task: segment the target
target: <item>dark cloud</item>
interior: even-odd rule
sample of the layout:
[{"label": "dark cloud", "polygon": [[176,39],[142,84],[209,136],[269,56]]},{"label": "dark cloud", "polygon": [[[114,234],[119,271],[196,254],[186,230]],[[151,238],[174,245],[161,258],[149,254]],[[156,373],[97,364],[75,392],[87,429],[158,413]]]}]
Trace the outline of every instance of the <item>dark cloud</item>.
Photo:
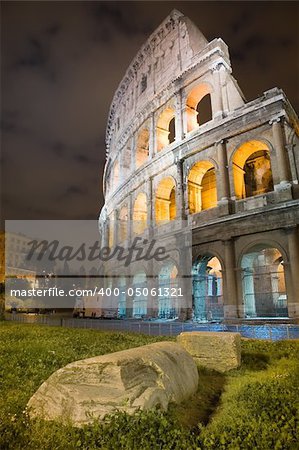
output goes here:
[{"label": "dark cloud", "polygon": [[52,36],[56,36],[61,30],[61,26],[58,24],[54,24],[47,27],[45,31],[47,35]]},{"label": "dark cloud", "polygon": [[31,37],[27,41],[27,47],[25,51],[23,56],[18,59],[14,64],[14,67],[18,68],[21,67],[42,67],[46,64],[47,58],[45,49],[42,43],[39,39]]},{"label": "dark cloud", "polygon": [[91,9],[91,13],[96,20],[100,35],[105,39],[105,35],[108,37],[107,42],[115,35],[115,30],[129,37],[140,34],[145,34],[153,31],[150,24],[146,21],[144,17],[140,17],[139,12],[139,5],[134,2],[127,3],[125,8],[120,8],[120,5],[115,2],[107,3],[103,2],[99,2],[92,5]]},{"label": "dark cloud", "polygon": [[66,193],[67,197],[69,195],[85,195],[87,193],[87,189],[82,187],[83,186],[76,185],[72,185],[67,188]]},{"label": "dark cloud", "polygon": [[59,157],[63,156],[65,154],[66,150],[66,145],[61,142],[55,142],[51,144],[50,143],[49,147],[52,152]]},{"label": "dark cloud", "polygon": [[86,155],[82,154],[78,154],[74,156],[75,161],[77,161],[79,163],[88,164],[92,164],[94,161]]}]

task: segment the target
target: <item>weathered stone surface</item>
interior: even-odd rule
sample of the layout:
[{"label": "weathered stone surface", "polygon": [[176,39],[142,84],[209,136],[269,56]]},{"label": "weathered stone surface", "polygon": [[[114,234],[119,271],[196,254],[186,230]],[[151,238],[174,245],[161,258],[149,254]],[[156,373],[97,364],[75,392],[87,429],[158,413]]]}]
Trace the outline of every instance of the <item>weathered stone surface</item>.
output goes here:
[{"label": "weathered stone surface", "polygon": [[178,343],[168,342],[160,342],[136,348],[74,362],[55,372],[41,386],[29,401],[28,406],[32,408],[31,417],[38,416],[49,420],[58,419],[71,422],[78,426],[92,421],[92,418],[101,418],[106,414],[118,409],[132,414],[137,408],[148,409],[159,405],[162,409],[166,410],[170,401],[178,403],[186,399],[196,391],[198,384],[198,374],[196,365],[191,356]]},{"label": "weathered stone surface", "polygon": [[217,332],[182,332],[177,338],[177,342],[192,355],[197,365],[202,366],[222,372],[223,372],[239,367],[241,362],[241,337],[239,333]]}]

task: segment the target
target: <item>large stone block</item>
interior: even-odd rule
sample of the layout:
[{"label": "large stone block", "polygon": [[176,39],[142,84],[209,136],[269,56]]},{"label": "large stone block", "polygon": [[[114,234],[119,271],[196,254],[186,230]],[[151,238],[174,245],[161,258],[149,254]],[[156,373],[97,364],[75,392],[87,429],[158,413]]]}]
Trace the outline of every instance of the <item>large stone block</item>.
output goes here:
[{"label": "large stone block", "polygon": [[179,403],[197,391],[198,382],[198,373],[196,365],[189,353],[176,343],[172,342],[160,342],[136,348],[74,362],[55,372],[41,386],[29,401],[28,405],[31,409],[31,417],[41,417],[48,420],[59,419],[64,422],[69,421],[78,426],[90,422],[95,418],[99,418],[118,409],[132,414],[137,408],[148,409],[159,406],[166,411],[169,402]]},{"label": "large stone block", "polygon": [[223,372],[239,367],[241,362],[241,337],[239,333],[219,332],[182,332],[177,338],[177,342],[192,355],[197,365],[202,366],[222,372]]}]

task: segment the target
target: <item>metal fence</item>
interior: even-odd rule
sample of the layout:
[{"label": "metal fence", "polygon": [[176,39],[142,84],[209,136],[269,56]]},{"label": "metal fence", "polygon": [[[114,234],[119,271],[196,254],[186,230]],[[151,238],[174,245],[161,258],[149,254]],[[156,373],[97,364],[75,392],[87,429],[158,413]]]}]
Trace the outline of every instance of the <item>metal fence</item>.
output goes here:
[{"label": "metal fence", "polygon": [[72,318],[56,318],[51,316],[47,316],[31,314],[7,314],[6,319],[14,322],[42,324],[50,326],[60,326],[74,328],[95,329],[105,331],[123,331],[139,333],[156,336],[176,336],[182,332],[191,331],[238,332],[244,337],[258,339],[280,340],[285,339],[299,339],[299,325],[293,324],[279,324],[275,323],[271,324],[236,324],[232,325],[213,323],[180,322],[176,321],[161,322],[157,321],[119,320],[106,320],[94,319]]}]

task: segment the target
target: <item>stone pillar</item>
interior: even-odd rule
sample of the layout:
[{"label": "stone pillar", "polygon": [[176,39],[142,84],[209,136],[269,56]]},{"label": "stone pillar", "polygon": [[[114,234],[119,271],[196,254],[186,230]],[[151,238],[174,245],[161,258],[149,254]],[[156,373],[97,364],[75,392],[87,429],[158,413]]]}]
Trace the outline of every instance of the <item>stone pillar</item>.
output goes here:
[{"label": "stone pillar", "polygon": [[230,240],[224,241],[225,251],[225,269],[226,291],[224,294],[224,319],[234,319],[238,317],[238,298],[237,291],[236,268],[234,244],[233,239],[228,239]]},{"label": "stone pillar", "polygon": [[135,132],[132,136],[131,143],[131,172],[134,172],[136,167],[136,135]]},{"label": "stone pillar", "polygon": [[280,117],[272,122],[272,129],[276,154],[278,170],[279,172],[280,184],[285,184],[289,183],[290,177],[290,172],[289,168],[288,155],[285,147],[282,126],[280,121]]},{"label": "stone pillar", "polygon": [[187,135],[188,131],[188,125],[187,108],[188,110],[187,101],[187,97],[185,92],[183,90],[181,93],[181,111],[182,129],[182,134],[183,138]]},{"label": "stone pillar", "polygon": [[224,115],[227,115],[229,112],[229,102],[227,90],[227,70],[224,64],[220,64],[219,74],[221,89],[222,104],[223,110]]},{"label": "stone pillar", "polygon": [[127,234],[128,239],[128,244],[129,246],[132,241],[133,237],[133,208],[134,204],[133,203],[132,195],[133,194],[129,195],[128,210],[128,227]]},{"label": "stone pillar", "polygon": [[219,167],[219,178],[218,193],[217,198],[218,196],[218,202],[224,200],[228,200],[230,196],[229,187],[228,166],[227,159],[227,155],[226,144],[224,140],[221,140],[221,141],[217,143],[217,156]]},{"label": "stone pillar", "polygon": [[180,91],[176,93],[175,100],[175,108],[176,112],[175,117],[175,139],[177,142],[183,140],[184,138],[183,119],[183,115],[182,108],[183,110],[182,99],[182,92],[180,89]]},{"label": "stone pillar", "polygon": [[223,109],[223,105],[221,88],[220,71],[220,64],[217,64],[217,66],[213,67],[212,70],[214,85],[214,91],[211,95],[211,99],[212,107],[213,118],[220,117],[222,117]]},{"label": "stone pillar", "polygon": [[150,121],[149,134],[150,132],[149,141],[149,160],[150,160],[154,157],[155,153],[155,138],[156,134],[155,119],[154,113],[152,113],[150,117]]},{"label": "stone pillar", "polygon": [[147,228],[150,229],[153,223],[153,195],[152,180],[150,177],[147,181],[147,198],[148,202],[147,209]]},{"label": "stone pillar", "polygon": [[294,226],[287,229],[288,240],[289,258],[289,265],[291,286],[287,286],[288,308],[288,313],[289,317],[294,318],[299,318],[299,246],[298,227]]},{"label": "stone pillar", "polygon": [[177,219],[182,219],[182,220],[186,218],[185,214],[184,195],[184,189],[183,170],[183,166],[182,162],[178,159],[174,162],[176,162],[177,172],[177,190],[176,194],[177,198],[176,199],[177,215]]},{"label": "stone pillar", "polygon": [[117,245],[119,239],[118,234],[119,226],[118,228],[119,216],[119,211],[117,210],[115,210],[114,217],[114,222],[113,226],[114,230],[114,237],[113,241],[114,245]]},{"label": "stone pillar", "polygon": [[226,215],[230,213],[229,205],[230,195],[229,178],[228,171],[227,152],[225,140],[221,140],[221,141],[217,143],[217,157],[219,169],[217,175],[217,204],[220,217]]},{"label": "stone pillar", "polygon": [[120,150],[119,155],[118,162],[119,160],[119,185],[122,185],[125,180],[125,176],[124,163],[123,159],[124,157],[124,148]]}]

